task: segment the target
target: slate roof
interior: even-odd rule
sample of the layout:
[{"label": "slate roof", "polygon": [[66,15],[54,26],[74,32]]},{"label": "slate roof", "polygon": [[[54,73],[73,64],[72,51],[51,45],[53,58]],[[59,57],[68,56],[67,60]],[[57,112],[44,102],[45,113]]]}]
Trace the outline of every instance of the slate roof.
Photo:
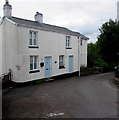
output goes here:
[{"label": "slate roof", "polygon": [[9,19],[15,23],[19,26],[31,27],[43,30],[55,32],[66,34],[75,36],[79,36],[77,37],[81,36],[83,39],[87,40],[90,39],[85,36],[77,32],[72,31],[64,27],[61,27],[53,25],[42,23],[38,23],[37,21],[33,21],[25,19],[14,17],[9,17],[11,18],[7,18]]}]

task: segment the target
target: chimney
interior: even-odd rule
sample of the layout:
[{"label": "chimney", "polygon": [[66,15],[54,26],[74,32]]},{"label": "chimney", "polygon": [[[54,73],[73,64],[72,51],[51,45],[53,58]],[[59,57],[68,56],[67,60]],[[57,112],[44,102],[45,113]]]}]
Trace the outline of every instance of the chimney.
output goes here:
[{"label": "chimney", "polygon": [[35,21],[40,22],[38,23],[43,23],[43,14],[42,14],[38,12],[36,12],[35,17]]},{"label": "chimney", "polygon": [[119,21],[119,0],[117,3],[117,21]]},{"label": "chimney", "polygon": [[8,0],[4,0],[6,1],[4,7],[3,6],[4,16],[8,17],[11,17],[12,13],[12,6],[10,5]]}]

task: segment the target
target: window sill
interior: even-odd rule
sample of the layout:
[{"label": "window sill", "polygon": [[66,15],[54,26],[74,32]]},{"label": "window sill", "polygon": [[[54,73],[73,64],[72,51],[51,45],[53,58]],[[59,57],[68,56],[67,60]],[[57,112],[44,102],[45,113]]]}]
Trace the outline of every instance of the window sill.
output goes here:
[{"label": "window sill", "polygon": [[34,71],[29,71],[29,73],[36,73],[41,71],[39,70],[32,70]]},{"label": "window sill", "polygon": [[29,46],[29,48],[40,48],[37,46]]},{"label": "window sill", "polygon": [[64,68],[66,67],[63,66],[59,67],[59,69],[66,69]]},{"label": "window sill", "polygon": [[70,47],[66,47],[66,49],[73,49]]}]

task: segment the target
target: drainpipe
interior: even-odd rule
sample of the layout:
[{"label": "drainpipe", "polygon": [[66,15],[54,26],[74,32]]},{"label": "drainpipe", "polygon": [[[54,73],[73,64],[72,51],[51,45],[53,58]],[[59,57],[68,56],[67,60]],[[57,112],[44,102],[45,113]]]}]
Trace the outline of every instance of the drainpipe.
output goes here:
[{"label": "drainpipe", "polygon": [[79,77],[80,75],[80,37],[78,37],[78,65]]}]

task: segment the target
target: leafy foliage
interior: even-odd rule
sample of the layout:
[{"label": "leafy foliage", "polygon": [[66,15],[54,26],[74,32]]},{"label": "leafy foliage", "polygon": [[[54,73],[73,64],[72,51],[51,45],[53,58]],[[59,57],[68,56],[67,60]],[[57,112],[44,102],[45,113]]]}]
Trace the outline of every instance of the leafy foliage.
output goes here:
[{"label": "leafy foliage", "polygon": [[99,54],[99,50],[97,44],[98,43],[89,43],[88,46],[88,66],[91,67],[95,66],[99,67],[103,67],[107,66],[107,65],[102,58],[103,57]]},{"label": "leafy foliage", "polygon": [[95,43],[89,43],[88,46],[88,66],[91,67],[95,66],[100,67],[102,67],[105,72],[111,70],[116,66],[117,66],[118,61],[119,59],[119,55],[116,54],[119,54],[119,22],[111,20],[109,20],[109,22],[104,23],[100,29],[99,28],[100,32],[100,35],[98,37],[98,41]]},{"label": "leafy foliage", "polygon": [[83,67],[83,65],[80,69],[80,72],[81,76],[93,74],[97,74],[103,71],[102,70],[100,67],[93,67],[91,68],[87,67]]},{"label": "leafy foliage", "polygon": [[115,21],[111,20],[109,20],[109,22],[104,23],[100,29],[99,29],[101,34],[99,35],[97,44],[99,52],[99,53],[102,57],[103,60],[112,67],[116,66],[118,61],[117,62],[118,58],[117,53],[119,53],[119,23]]}]

